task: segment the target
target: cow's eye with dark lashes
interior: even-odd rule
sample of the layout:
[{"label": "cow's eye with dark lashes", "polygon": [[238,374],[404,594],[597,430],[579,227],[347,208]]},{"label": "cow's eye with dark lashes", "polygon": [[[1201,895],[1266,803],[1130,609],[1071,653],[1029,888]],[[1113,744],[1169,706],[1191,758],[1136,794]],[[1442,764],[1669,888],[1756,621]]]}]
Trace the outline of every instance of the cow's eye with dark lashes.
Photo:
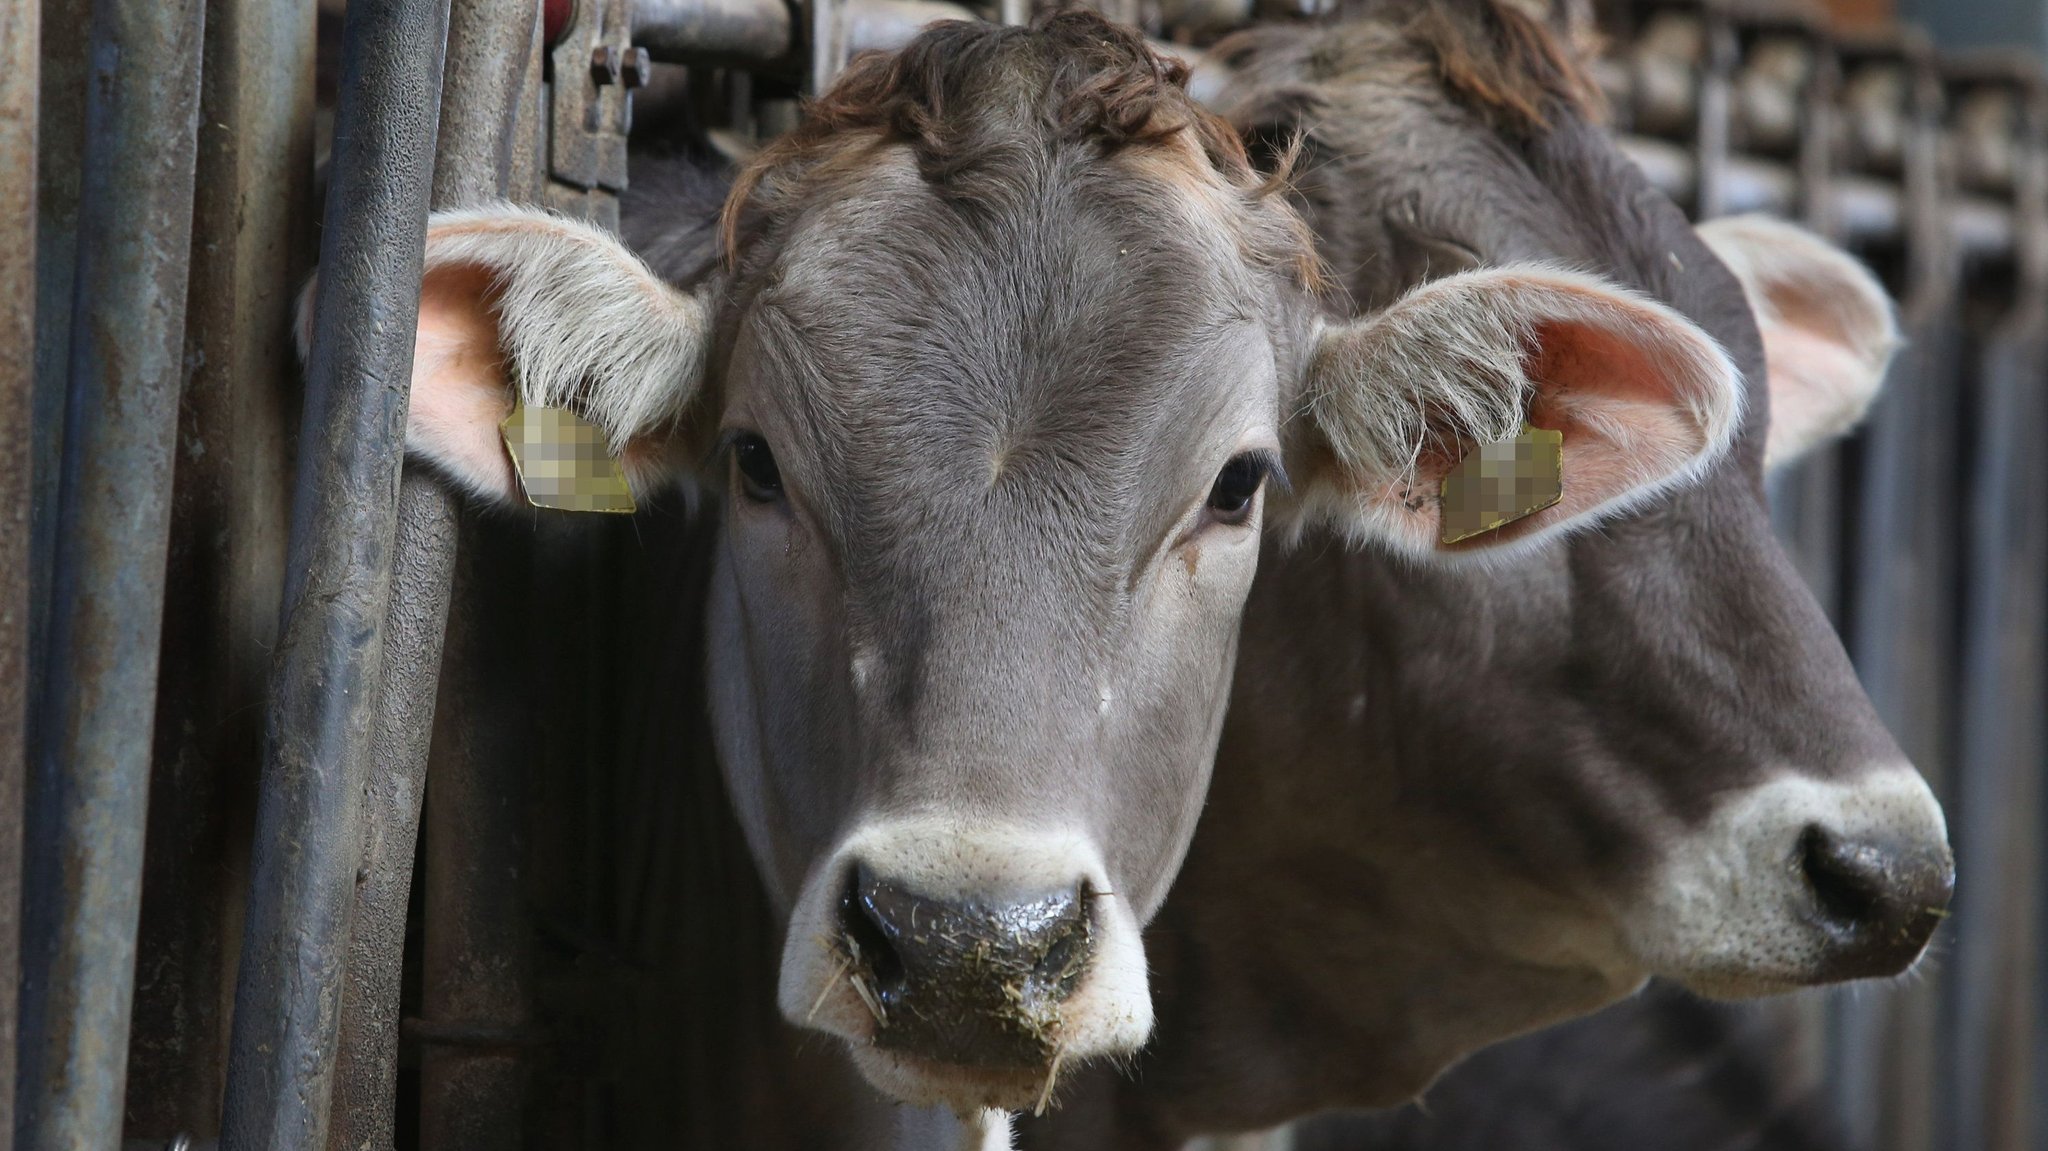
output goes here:
[{"label": "cow's eye with dark lashes", "polygon": [[1257,493],[1275,467],[1271,455],[1265,452],[1248,452],[1237,455],[1228,461],[1214,480],[1207,501],[1207,510],[1211,519],[1226,524],[1242,524],[1249,519]]},{"label": "cow's eye with dark lashes", "polygon": [[782,478],[772,452],[767,443],[760,435],[751,432],[737,434],[731,440],[730,449],[742,488],[747,497],[757,502],[771,502],[781,497],[783,490]]}]

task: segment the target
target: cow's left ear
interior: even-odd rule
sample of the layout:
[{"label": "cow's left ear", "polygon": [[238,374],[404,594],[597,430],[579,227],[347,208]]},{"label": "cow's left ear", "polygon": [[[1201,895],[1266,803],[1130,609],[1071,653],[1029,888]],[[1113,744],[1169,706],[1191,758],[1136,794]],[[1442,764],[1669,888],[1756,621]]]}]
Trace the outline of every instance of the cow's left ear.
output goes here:
[{"label": "cow's left ear", "polygon": [[1740,281],[1761,333],[1769,373],[1770,423],[1764,460],[1767,470],[1788,463],[1814,447],[1847,432],[1861,420],[1879,390],[1890,358],[1902,343],[1891,300],[1874,275],[1860,263],[1806,229],[1760,216],[1717,218],[1698,227],[1698,234]]},{"label": "cow's left ear", "polygon": [[[1283,445],[1295,493],[1291,505],[1276,508],[1277,521],[1327,521],[1355,537],[1380,540],[1412,555],[1431,556],[1541,538],[1617,510],[1693,478],[1726,447],[1741,422],[1742,379],[1717,342],[1673,310],[1596,278],[1539,266],[1511,266],[1451,275],[1418,287],[1380,313],[1324,328],[1311,358],[1300,416],[1288,422]],[[1549,470],[1554,503],[1460,541],[1446,525],[1445,479],[1482,445],[1514,440],[1526,426],[1561,434],[1561,467]],[[1549,463],[1532,457],[1550,448],[1540,444],[1531,447],[1533,477]],[[1504,481],[1511,499],[1517,482],[1511,473]]]}]

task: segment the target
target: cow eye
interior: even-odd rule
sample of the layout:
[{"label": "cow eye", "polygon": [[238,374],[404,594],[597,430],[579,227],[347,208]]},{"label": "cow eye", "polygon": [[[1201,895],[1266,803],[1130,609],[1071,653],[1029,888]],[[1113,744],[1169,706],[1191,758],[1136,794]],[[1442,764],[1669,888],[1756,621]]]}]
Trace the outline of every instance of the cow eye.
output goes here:
[{"label": "cow eye", "polygon": [[732,455],[746,495],[757,502],[770,502],[780,497],[783,486],[778,466],[766,441],[759,434],[743,433],[734,438],[731,445]]},{"label": "cow eye", "polygon": [[1207,507],[1212,519],[1227,524],[1242,524],[1249,518],[1254,499],[1273,468],[1271,456],[1262,452],[1249,452],[1233,457],[1218,473],[1208,496]]}]

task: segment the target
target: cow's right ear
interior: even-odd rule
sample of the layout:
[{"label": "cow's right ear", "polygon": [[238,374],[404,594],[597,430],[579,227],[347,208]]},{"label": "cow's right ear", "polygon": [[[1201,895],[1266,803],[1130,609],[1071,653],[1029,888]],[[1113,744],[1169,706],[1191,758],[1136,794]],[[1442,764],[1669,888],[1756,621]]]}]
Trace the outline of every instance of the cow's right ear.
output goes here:
[{"label": "cow's right ear", "polygon": [[[1464,272],[1421,285],[1379,313],[1323,328],[1306,374],[1306,393],[1284,431],[1283,448],[1294,484],[1292,506],[1279,509],[1278,522],[1324,520],[1355,538],[1376,540],[1413,555],[1430,557],[1537,540],[1613,513],[1695,477],[1727,447],[1740,423],[1744,394],[1740,375],[1719,345],[1695,324],[1655,301],[1596,278],[1537,265]],[[1511,463],[1527,446],[1527,466],[1514,462],[1506,475],[1448,492],[1445,481],[1482,447],[1506,443]],[[1526,426],[1552,434],[1518,438]],[[1536,453],[1562,451],[1547,464]]]},{"label": "cow's right ear", "polygon": [[[499,429],[518,398],[528,406],[569,409],[600,428],[636,493],[644,494],[671,479],[677,466],[670,446],[703,382],[712,323],[707,301],[669,286],[608,232],[550,213],[508,205],[434,214],[429,221],[406,437],[409,454],[430,462],[473,495],[501,504],[519,499],[520,487]],[[302,294],[298,327],[300,354],[307,348],[316,280]]]}]

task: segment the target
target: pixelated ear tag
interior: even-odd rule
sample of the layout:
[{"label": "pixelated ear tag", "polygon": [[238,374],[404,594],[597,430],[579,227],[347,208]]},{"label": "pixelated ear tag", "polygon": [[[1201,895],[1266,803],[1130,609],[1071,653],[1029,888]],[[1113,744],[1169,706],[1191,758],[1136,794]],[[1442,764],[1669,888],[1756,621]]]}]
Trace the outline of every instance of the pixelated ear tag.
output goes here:
[{"label": "pixelated ear tag", "polygon": [[1561,498],[1562,432],[1525,425],[1514,438],[1476,446],[1442,481],[1442,544],[1453,544],[1498,529],[1558,503]]},{"label": "pixelated ear tag", "polygon": [[528,502],[537,507],[583,512],[632,513],[636,505],[619,460],[612,453],[601,428],[566,409],[528,406],[517,400],[512,411],[501,424],[503,439]]}]

